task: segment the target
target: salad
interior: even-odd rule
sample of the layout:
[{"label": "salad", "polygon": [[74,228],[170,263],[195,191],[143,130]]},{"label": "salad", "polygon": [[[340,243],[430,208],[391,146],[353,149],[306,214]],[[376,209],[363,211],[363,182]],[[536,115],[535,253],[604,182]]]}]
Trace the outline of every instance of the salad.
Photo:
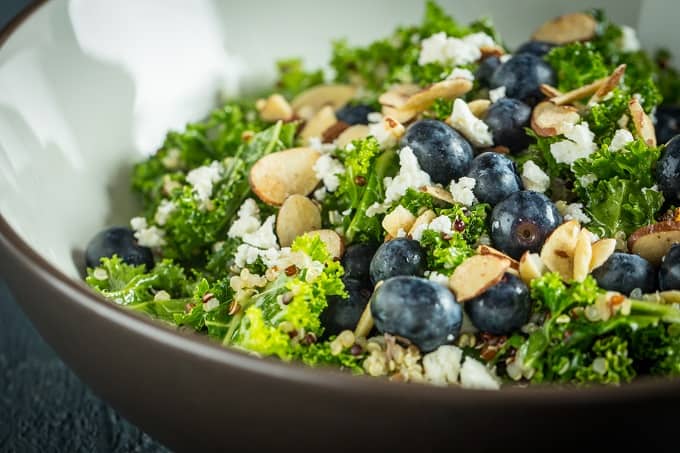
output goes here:
[{"label": "salad", "polygon": [[298,58],[278,62],[279,81],[260,97],[227,102],[201,121],[169,133],[159,151],[132,169],[132,186],[143,202],[143,211],[125,227],[111,227],[97,234],[86,247],[87,284],[110,301],[250,353],[400,381],[490,389],[531,383],[620,384],[644,375],[671,376],[680,373],[680,209],[680,138],[673,138],[679,131],[680,79],[663,50],[653,57],[641,50],[634,29],[611,23],[600,10],[568,14],[541,25],[526,43],[510,53],[488,19],[461,25],[430,1],[421,25],[398,28],[390,37],[357,48],[340,39],[332,44],[331,77],[321,70],[307,71]]}]

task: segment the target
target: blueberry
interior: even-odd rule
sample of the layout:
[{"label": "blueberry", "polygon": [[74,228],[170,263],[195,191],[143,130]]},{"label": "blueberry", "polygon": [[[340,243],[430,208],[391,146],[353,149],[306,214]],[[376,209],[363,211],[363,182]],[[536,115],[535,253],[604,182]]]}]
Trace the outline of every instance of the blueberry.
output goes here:
[{"label": "blueberry", "polygon": [[502,98],[491,105],[484,119],[493,135],[495,145],[500,146],[505,146],[513,152],[518,152],[527,148],[530,143],[530,139],[524,129],[529,126],[532,110],[529,106],[519,100],[507,98]]},{"label": "blueberry", "polygon": [[656,291],[657,283],[657,274],[653,266],[646,260],[638,255],[618,252],[614,252],[603,265],[595,269],[592,274],[601,288],[611,291],[615,291],[628,295],[636,288],[641,290],[644,294]]},{"label": "blueberry", "polygon": [[663,259],[659,272],[659,288],[661,291],[676,290],[680,290],[680,244],[674,244],[672,247]]},{"label": "blueberry", "polygon": [[485,59],[480,63],[478,68],[475,74],[475,78],[482,86],[486,87],[490,84],[491,78],[496,69],[501,65],[500,58],[495,56],[490,56]]},{"label": "blueberry", "polygon": [[419,276],[423,276],[426,269],[426,256],[418,241],[402,238],[397,238],[381,245],[374,255],[370,264],[370,276],[373,284],[391,277],[403,275],[408,276],[414,275]]},{"label": "blueberry", "polygon": [[677,136],[668,142],[662,156],[657,163],[656,170],[656,180],[660,190],[662,191],[667,202],[672,203],[680,203],[680,136]]},{"label": "blueberry", "polygon": [[556,77],[555,72],[551,66],[541,58],[528,53],[523,53],[514,56],[509,60],[500,66],[494,73],[491,80],[491,88],[506,87],[506,96],[510,98],[518,99],[530,105],[534,105],[545,96],[539,91],[542,84],[556,85]]},{"label": "blueberry", "polygon": [[506,273],[499,283],[492,286],[480,295],[465,302],[464,307],[473,325],[483,332],[487,332],[494,335],[507,335],[518,330],[529,321],[531,302],[529,289],[523,281],[514,275]]},{"label": "blueberry", "polygon": [[510,195],[494,207],[491,217],[491,236],[494,246],[515,259],[519,259],[525,251],[538,252],[548,236],[563,220],[556,207],[545,195],[531,191],[519,191]]},{"label": "blueberry", "polygon": [[148,270],[154,267],[154,262],[153,255],[150,248],[139,246],[131,229],[123,227],[111,227],[100,232],[89,242],[86,248],[85,255],[86,265],[91,268],[97,267],[100,263],[100,258],[116,255],[128,264],[135,265],[139,265],[144,264]]},{"label": "blueberry", "polygon": [[467,176],[476,180],[476,184],[474,190],[475,197],[481,202],[490,204],[494,206],[511,194],[522,190],[522,183],[517,173],[515,165],[513,161],[504,155],[494,152],[485,152],[480,154],[473,160]]},{"label": "blueberry", "polygon": [[656,116],[656,129],[657,139],[659,144],[664,144],[670,141],[675,136],[680,134],[680,106],[674,106],[662,105],[657,108],[655,116]]},{"label": "blueberry", "polygon": [[369,124],[368,115],[374,111],[374,109],[367,105],[359,104],[353,104],[355,105],[348,104],[336,111],[336,118],[340,121],[342,121],[350,125],[363,124]]},{"label": "blueberry", "polygon": [[401,142],[402,147],[409,146],[413,151],[421,168],[430,175],[433,182],[444,184],[449,184],[453,179],[457,179],[465,175],[473,158],[473,147],[459,133],[443,122],[431,119],[424,119],[416,122],[409,127]]},{"label": "blueberry", "polygon": [[451,292],[441,285],[422,278],[405,276],[399,276],[385,281],[375,292],[371,302],[371,312],[378,331],[403,337],[411,341],[423,352],[429,352],[444,344],[449,343],[459,334],[462,323],[462,309]]},{"label": "blueberry", "polygon": [[546,42],[540,41],[528,41],[520,46],[516,51],[515,54],[519,54],[526,53],[531,54],[538,57],[543,57],[549,53],[555,46],[554,44]]},{"label": "blueberry", "polygon": [[344,276],[347,278],[368,282],[370,281],[370,263],[377,249],[377,246],[367,243],[359,243],[348,246],[343,256],[341,263],[345,272]]},{"label": "blueberry", "polygon": [[354,330],[371,296],[372,290],[366,287],[364,282],[346,277],[342,279],[349,297],[344,299],[337,296],[328,297],[328,306],[322,313],[320,318],[324,329],[324,337],[336,335],[345,330]]}]

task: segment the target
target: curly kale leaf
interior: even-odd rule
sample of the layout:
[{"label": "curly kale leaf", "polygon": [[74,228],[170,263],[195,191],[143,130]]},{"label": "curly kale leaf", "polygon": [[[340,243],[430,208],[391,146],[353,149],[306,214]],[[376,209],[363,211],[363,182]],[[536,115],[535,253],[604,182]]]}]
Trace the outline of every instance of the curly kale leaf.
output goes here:
[{"label": "curly kale leaf", "polygon": [[558,80],[558,90],[565,92],[570,91],[596,81],[609,75],[610,71],[605,62],[603,57],[591,43],[574,43],[564,46],[554,47],[545,58],[547,62],[555,69]]},{"label": "curly kale leaf", "polygon": [[304,70],[302,60],[294,58],[277,61],[278,79],[276,86],[278,92],[288,99],[291,99],[303,91],[314,86],[322,84],[324,80],[323,70],[319,70],[308,72]]},{"label": "curly kale leaf", "polygon": [[358,375],[364,373],[362,363],[366,356],[363,352],[354,356],[349,350],[344,350],[336,354],[332,353],[331,342],[335,339],[335,335],[326,341],[319,343],[312,344],[301,351],[298,358],[308,365],[314,367],[324,366],[338,368],[350,371],[354,374]]},{"label": "curly kale leaf", "polygon": [[472,247],[468,244],[460,233],[455,233],[449,238],[445,238],[438,232],[427,230],[423,232],[420,243],[427,256],[427,266],[428,270],[445,275],[451,275],[455,269],[466,259],[474,254]]},{"label": "curly kale leaf", "polygon": [[656,325],[633,332],[632,339],[632,349],[631,354],[634,359],[642,371],[658,375],[671,375],[676,376],[680,375],[680,330],[677,324],[672,324],[668,326],[661,324]]}]

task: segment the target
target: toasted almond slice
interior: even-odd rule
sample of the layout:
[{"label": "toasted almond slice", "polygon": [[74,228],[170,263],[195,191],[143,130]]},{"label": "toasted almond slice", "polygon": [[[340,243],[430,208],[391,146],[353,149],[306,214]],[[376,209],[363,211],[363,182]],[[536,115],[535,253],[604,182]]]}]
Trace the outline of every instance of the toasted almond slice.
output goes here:
[{"label": "toasted almond slice", "polygon": [[455,201],[451,193],[447,190],[443,188],[436,186],[424,186],[419,189],[428,194],[437,200],[445,203],[450,205],[454,205]]},{"label": "toasted almond slice", "polygon": [[574,107],[564,105],[560,106],[556,105],[551,102],[541,102],[533,110],[531,121],[531,126],[535,133],[542,137],[550,137],[563,134],[568,126],[578,123],[580,119],[578,112]]},{"label": "toasted almond slice", "polygon": [[302,92],[291,101],[291,106],[298,116],[304,119],[309,119],[324,106],[330,106],[334,111],[348,103],[355,95],[357,91],[356,87],[351,85],[335,84],[318,85]]},{"label": "toasted almond slice", "polygon": [[520,278],[528,285],[535,279],[539,278],[548,271],[545,265],[542,261],[539,254],[526,251],[522,256],[519,263],[519,270]]},{"label": "toasted almond slice", "polygon": [[285,121],[291,119],[294,113],[292,108],[285,98],[279,94],[274,94],[265,100],[261,99],[256,102],[256,107],[262,120],[267,121],[277,121],[281,120]]},{"label": "toasted almond slice", "polygon": [[357,124],[359,125],[353,125],[346,129],[337,137],[336,142],[336,147],[343,149],[354,140],[362,139],[367,137],[370,133],[368,125]]},{"label": "toasted almond slice", "polygon": [[579,233],[574,252],[573,263],[573,280],[577,282],[584,282],[590,271],[590,265],[592,258],[592,235],[587,229],[583,228]]},{"label": "toasted almond slice", "polygon": [[667,291],[663,291],[658,293],[660,298],[664,303],[669,304],[676,304],[680,303],[680,290],[669,290]]},{"label": "toasted almond slice", "polygon": [[599,90],[602,85],[605,84],[608,78],[603,78],[592,83],[557,96],[550,99],[550,101],[556,105],[563,105],[572,104],[576,102],[589,97]]},{"label": "toasted almond slice", "polygon": [[321,229],[321,214],[317,205],[304,195],[290,195],[284,202],[280,209],[276,219],[276,233],[281,247],[289,247],[297,237],[305,233]]},{"label": "toasted almond slice", "polygon": [[482,55],[480,60],[483,60],[489,57],[494,56],[499,57],[505,55],[505,51],[502,47],[497,45],[491,46],[481,46],[479,49]]},{"label": "toasted almond slice", "polygon": [[436,213],[432,210],[426,210],[418,216],[408,232],[408,235],[412,235],[419,226],[425,225],[429,225],[430,222],[436,218]]},{"label": "toasted almond slice", "polygon": [[321,137],[324,132],[325,131],[332,126],[337,123],[337,117],[336,119],[334,108],[330,106],[324,106],[309,119],[300,133],[300,136],[305,144],[311,137]]},{"label": "toasted almond slice", "polygon": [[370,299],[360,318],[354,331],[355,338],[356,337],[366,338],[369,335],[371,330],[373,329],[374,323],[371,310],[371,304]]},{"label": "toasted almond slice", "polygon": [[573,261],[574,253],[580,230],[580,225],[575,219],[564,223],[554,230],[546,240],[542,248],[540,255],[541,259],[549,270],[560,274],[564,280],[568,281],[572,279],[573,275]]},{"label": "toasted almond slice", "polygon": [[325,130],[322,134],[322,143],[331,143],[335,140],[347,129],[351,127],[348,123],[341,121],[337,121],[337,122]]},{"label": "toasted almond slice", "polygon": [[249,178],[251,189],[263,202],[273,205],[280,205],[292,194],[306,195],[312,192],[320,181],[313,168],[320,155],[319,151],[309,148],[294,148],[288,150],[272,153],[263,157],[257,161],[250,171]]},{"label": "toasted almond slice", "polygon": [[474,116],[478,118],[483,119],[486,115],[491,104],[491,100],[481,99],[476,100],[468,102],[468,107]]},{"label": "toasted almond slice", "polygon": [[467,93],[473,88],[473,84],[470,80],[459,78],[450,80],[446,80],[433,84],[421,91],[411,96],[399,109],[403,111],[413,110],[418,111],[423,111],[430,107],[437,99],[442,99],[451,100],[459,97]]},{"label": "toasted almond slice", "polygon": [[328,229],[322,229],[318,230],[315,230],[308,233],[310,235],[317,236],[326,246],[328,252],[335,258],[341,258],[343,255],[345,250],[345,246],[343,238],[336,232],[332,230]]},{"label": "toasted almond slice", "polygon": [[546,96],[550,98],[558,97],[563,95],[563,93],[561,92],[556,88],[550,85],[546,84],[542,84],[540,87],[540,91]]},{"label": "toasted almond slice", "polygon": [[629,104],[629,109],[634,125],[637,136],[643,139],[648,146],[652,147],[656,147],[657,143],[655,128],[653,123],[642,107],[638,99],[632,98]]},{"label": "toasted almond slice", "polygon": [[377,101],[382,105],[397,108],[403,106],[408,99],[413,95],[421,91],[420,86],[415,84],[399,84],[391,86],[389,90],[381,95]]},{"label": "toasted almond slice", "polygon": [[592,251],[592,255],[590,264],[589,269],[590,272],[604,264],[614,252],[616,249],[617,241],[614,239],[606,238],[597,241],[591,245]]},{"label": "toasted almond slice", "polygon": [[597,29],[597,22],[592,15],[584,13],[573,13],[560,16],[545,23],[534,32],[532,36],[532,40],[543,41],[559,45],[579,41],[587,41],[595,37]]},{"label": "toasted almond slice", "polygon": [[418,116],[419,112],[415,110],[401,110],[397,108],[388,106],[383,106],[381,112],[384,117],[390,117],[403,124],[407,123],[413,119]]},{"label": "toasted almond slice", "polygon": [[673,245],[680,243],[680,222],[672,221],[665,221],[643,227],[634,232],[628,239],[628,247],[631,252],[639,255],[655,265],[660,264],[661,260],[668,252]]},{"label": "toasted almond slice", "polygon": [[382,225],[385,231],[390,235],[398,238],[400,229],[407,233],[411,228],[417,218],[407,209],[400,205],[399,205],[383,218]]},{"label": "toasted almond slice", "polygon": [[473,298],[485,292],[486,290],[500,281],[511,266],[511,261],[495,255],[476,255],[469,258],[456,268],[449,280],[449,286],[456,296],[459,303]]},{"label": "toasted almond slice", "polygon": [[510,266],[512,269],[519,270],[519,262],[506,254],[492,247],[485,245],[479,245],[476,250],[476,253],[480,255],[491,255],[506,259],[510,261]]},{"label": "toasted almond slice", "polygon": [[613,72],[607,79],[605,83],[603,83],[590,100],[588,105],[592,105],[602,100],[611,92],[618,86],[625,73],[626,69],[626,64],[622,64],[616,68]]}]

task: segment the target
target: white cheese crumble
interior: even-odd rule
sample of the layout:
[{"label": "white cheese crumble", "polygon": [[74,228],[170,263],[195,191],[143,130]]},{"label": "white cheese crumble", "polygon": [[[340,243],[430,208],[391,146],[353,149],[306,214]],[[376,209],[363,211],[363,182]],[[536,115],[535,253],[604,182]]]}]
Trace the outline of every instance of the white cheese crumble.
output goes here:
[{"label": "white cheese crumble", "polygon": [[161,226],[165,225],[165,224],[172,213],[176,209],[176,205],[170,200],[162,199],[155,213],[154,218],[155,223]]},{"label": "white cheese crumble", "polygon": [[307,142],[307,146],[313,149],[322,153],[330,153],[335,151],[336,147],[334,143],[324,143],[320,137],[310,137]]},{"label": "white cheese crumble", "polygon": [[211,197],[213,190],[213,185],[221,179],[223,168],[219,162],[215,161],[209,165],[203,166],[190,171],[186,177],[186,181],[193,186],[192,187],[197,198],[201,201],[205,202]]},{"label": "white cheese crumble", "polygon": [[429,271],[425,274],[429,281],[431,281],[437,283],[447,288],[449,287],[449,277],[443,274],[433,271]]},{"label": "white cheese crumble", "polygon": [[326,154],[319,157],[313,168],[318,179],[321,179],[325,188],[329,192],[334,192],[339,186],[339,175],[345,172],[345,169],[343,165],[339,160],[334,158]]},{"label": "white cheese crumble", "polygon": [[475,81],[475,77],[474,75],[470,70],[462,68],[455,68],[447,78],[447,80],[459,79],[463,79],[471,81]]},{"label": "white cheese crumble", "polygon": [[488,369],[484,364],[470,357],[466,357],[460,370],[460,378],[462,387],[472,389],[495,390],[500,389],[500,382],[493,372]]},{"label": "white cheese crumble", "polygon": [[494,103],[501,99],[505,98],[507,90],[505,86],[501,86],[495,89],[491,89],[489,92],[489,98],[492,103]]},{"label": "white cheese crumble", "polygon": [[418,64],[423,65],[430,63],[450,63],[456,66],[461,66],[478,61],[482,57],[480,47],[493,46],[496,44],[491,37],[484,33],[477,33],[469,35],[461,39],[449,37],[443,32],[441,32],[422,40]]},{"label": "white cheese crumble", "polygon": [[270,215],[265,221],[256,231],[244,234],[241,239],[248,244],[263,249],[277,249],[278,247],[277,238],[274,232],[275,215]]},{"label": "white cheese crumble", "polygon": [[487,125],[482,120],[478,118],[471,112],[467,103],[461,99],[456,99],[453,106],[453,110],[447,122],[455,129],[468,139],[475,147],[488,147],[493,145],[493,140],[492,135]]},{"label": "white cheese crumble", "polygon": [[215,309],[219,306],[220,302],[217,298],[213,298],[203,304],[203,307],[204,311],[209,312]]},{"label": "white cheese crumble", "polygon": [[592,220],[583,212],[583,203],[574,203],[568,204],[564,201],[559,201],[555,204],[558,210],[565,220],[575,220],[582,224],[587,224]]},{"label": "white cheese crumble", "polygon": [[512,54],[504,54],[499,57],[499,59],[501,63],[502,64],[506,63],[512,59]]},{"label": "white cheese crumble", "polygon": [[587,187],[591,184],[597,181],[597,179],[598,179],[596,175],[592,173],[588,173],[588,174],[582,176],[578,178],[579,182],[580,183],[582,187]]},{"label": "white cheese crumble", "polygon": [[628,144],[634,141],[634,138],[630,131],[623,129],[618,129],[613,137],[609,149],[611,151],[618,151],[624,148]]},{"label": "white cheese crumble", "polygon": [[430,383],[437,385],[457,384],[459,375],[463,353],[461,349],[455,346],[447,345],[443,345],[434,351],[427,354],[423,357],[423,365],[425,377]]},{"label": "white cheese crumble", "polygon": [[321,187],[313,192],[313,198],[318,201],[323,201],[325,198],[327,194],[326,188],[322,185]]},{"label": "white cheese crumble", "polygon": [[531,160],[524,162],[521,178],[525,189],[528,190],[543,193],[550,187],[550,177],[536,164]]},{"label": "white cheese crumble", "polygon": [[395,146],[406,130],[402,124],[390,117],[384,117],[379,123],[371,123],[369,126],[369,134],[376,138],[376,139],[382,148],[389,148]]},{"label": "white cheese crumble", "polygon": [[453,180],[450,187],[450,191],[453,197],[456,202],[466,206],[471,206],[476,200],[473,191],[476,185],[476,180],[468,177],[462,177],[457,182]]},{"label": "white cheese crumble", "polygon": [[398,174],[393,178],[388,177],[383,180],[386,188],[385,193],[385,204],[389,204],[401,198],[409,188],[418,189],[424,186],[431,184],[430,176],[425,172],[421,170],[416,157],[411,148],[407,146],[403,148],[399,151],[399,157],[400,169]]},{"label": "white cheese crumble", "polygon": [[369,206],[366,210],[366,216],[370,218],[376,216],[374,215],[382,214],[386,213],[390,206],[388,203],[384,203],[374,202],[373,204]]},{"label": "white cheese crumble", "polygon": [[134,236],[137,240],[140,246],[154,248],[160,247],[165,244],[164,236],[165,232],[161,229],[155,226],[149,227],[145,218],[143,217],[135,217],[130,220],[131,228],[135,231]]},{"label": "white cheese crumble", "polygon": [[621,26],[622,36],[620,42],[620,47],[623,52],[636,52],[641,49],[641,45],[639,40],[637,36],[636,30],[629,26],[623,25]]},{"label": "white cheese crumble", "polygon": [[596,149],[596,145],[594,142],[594,133],[590,131],[588,124],[584,122],[573,126],[566,126],[565,136],[567,139],[550,145],[550,151],[557,163],[564,163],[570,165],[576,160],[590,156]]},{"label": "white cheese crumble", "polygon": [[256,203],[252,198],[247,198],[240,207],[237,214],[237,218],[231,226],[227,234],[229,238],[242,238],[246,234],[253,233],[259,229],[261,225],[259,218],[259,209]]},{"label": "white cheese crumble", "polygon": [[442,215],[437,217],[430,222],[428,226],[428,230],[430,230],[447,235],[451,235],[453,233],[452,228],[452,222],[449,216]]},{"label": "white cheese crumble", "polygon": [[370,112],[367,116],[369,123],[377,123],[382,121],[383,117],[382,113],[378,112]]}]

